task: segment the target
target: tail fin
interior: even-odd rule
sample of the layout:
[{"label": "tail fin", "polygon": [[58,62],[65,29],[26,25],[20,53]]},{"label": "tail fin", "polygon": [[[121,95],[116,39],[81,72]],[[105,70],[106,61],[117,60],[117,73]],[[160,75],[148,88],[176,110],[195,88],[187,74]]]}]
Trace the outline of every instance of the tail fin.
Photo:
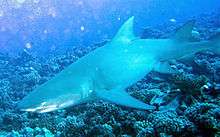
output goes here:
[{"label": "tail fin", "polygon": [[217,34],[211,37],[210,40],[211,44],[214,45],[214,49],[213,50],[216,54],[220,55],[220,33],[217,33]]}]

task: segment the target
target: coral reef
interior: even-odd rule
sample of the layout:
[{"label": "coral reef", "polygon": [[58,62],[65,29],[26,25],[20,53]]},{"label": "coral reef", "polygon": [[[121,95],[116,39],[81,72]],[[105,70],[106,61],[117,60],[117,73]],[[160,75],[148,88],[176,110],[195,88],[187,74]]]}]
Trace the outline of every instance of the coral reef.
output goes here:
[{"label": "coral reef", "polygon": [[191,134],[196,131],[194,124],[184,117],[180,116],[178,116],[176,112],[172,111],[164,111],[166,112],[160,111],[162,112],[156,112],[149,115],[146,120],[142,121],[138,121],[135,123],[135,127],[137,131],[137,136],[147,136],[151,137],[156,136],[160,136],[160,134],[164,134],[176,136],[186,136]]},{"label": "coral reef", "polygon": [[57,125],[57,129],[61,134],[63,136],[85,136],[84,130],[85,126],[85,124],[83,120],[81,120],[74,116],[67,116],[64,120]]},{"label": "coral reef", "polygon": [[187,108],[185,112],[184,113],[185,116],[196,125],[199,130],[197,130],[198,134],[202,135],[203,136],[208,136],[213,137],[218,133],[219,135],[220,129],[220,110],[219,106],[211,103],[197,103],[191,107]]},{"label": "coral reef", "polygon": [[12,132],[6,133],[8,132],[0,133],[0,136],[9,137],[55,137],[54,134],[52,134],[49,130],[45,128],[41,128],[37,127],[33,129],[29,127],[27,127],[23,128],[23,129],[19,131],[15,131],[13,130]]},{"label": "coral reef", "polygon": [[202,75],[203,76],[197,76],[197,77],[193,75],[188,74],[181,74],[173,76],[171,81],[175,84],[176,88],[175,92],[179,95],[181,102],[181,104],[186,104],[190,105],[194,103],[202,100],[204,95],[203,90],[202,92],[202,87],[208,83],[208,78]]}]

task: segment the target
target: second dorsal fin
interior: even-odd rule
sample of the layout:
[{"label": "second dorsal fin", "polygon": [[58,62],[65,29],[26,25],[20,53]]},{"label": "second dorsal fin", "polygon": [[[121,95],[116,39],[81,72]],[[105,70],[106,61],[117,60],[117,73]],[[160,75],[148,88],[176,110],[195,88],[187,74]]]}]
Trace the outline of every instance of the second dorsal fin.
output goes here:
[{"label": "second dorsal fin", "polygon": [[192,32],[195,22],[195,20],[191,20],[187,22],[181,27],[177,30],[174,36],[174,40],[183,42],[184,41],[189,41],[192,37]]}]

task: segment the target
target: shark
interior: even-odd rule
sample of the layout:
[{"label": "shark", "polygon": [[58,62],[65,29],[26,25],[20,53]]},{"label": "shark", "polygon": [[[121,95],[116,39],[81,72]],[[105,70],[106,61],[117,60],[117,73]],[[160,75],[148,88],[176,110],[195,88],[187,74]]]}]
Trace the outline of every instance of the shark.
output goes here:
[{"label": "shark", "polygon": [[190,58],[194,53],[206,50],[210,50],[218,54],[220,53],[220,35],[215,36],[209,40],[200,42],[191,40],[192,32],[195,22],[194,20],[189,21],[179,28],[173,36],[168,39],[142,39],[134,35],[134,16],[132,16],[123,24],[111,41],[82,57],[72,64],[70,65],[44,84],[40,85],[26,96],[18,103],[17,108],[22,111],[35,112],[42,113],[49,112],[68,107],[73,106],[93,100],[102,100],[119,105],[136,109],[147,110],[155,110],[155,106],[143,102],[133,97],[126,92],[126,88],[146,76],[149,72],[154,71],[161,73],[176,73],[167,61],[174,59],[180,60],[186,58]]}]

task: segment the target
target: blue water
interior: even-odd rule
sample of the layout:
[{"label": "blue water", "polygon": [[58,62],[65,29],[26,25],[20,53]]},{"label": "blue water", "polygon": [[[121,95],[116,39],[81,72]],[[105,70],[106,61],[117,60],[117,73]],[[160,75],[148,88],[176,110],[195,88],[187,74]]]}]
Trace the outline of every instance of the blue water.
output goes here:
[{"label": "blue water", "polygon": [[[37,136],[54,137],[117,137],[149,136],[164,137],[216,137],[220,136],[220,58],[219,54],[220,10],[219,0],[0,0],[0,137],[33,137]],[[63,70],[83,56],[97,48],[104,46],[105,42],[111,40],[124,22],[134,15],[134,33],[144,39],[160,39],[174,37],[176,30],[186,22],[191,31],[193,20],[196,22],[192,32],[193,36],[188,45],[206,45],[204,41],[209,41],[211,51],[200,51],[190,56],[190,60],[159,60],[156,65],[151,63],[153,59],[149,58],[149,62],[154,70],[150,72],[137,82],[126,88],[126,92],[137,99],[156,108],[155,110],[142,110],[130,108],[124,106],[132,106],[132,103],[121,106],[107,101],[97,100],[47,113],[22,112],[17,108],[19,103],[34,90],[54,77]],[[109,74],[102,74],[102,66],[99,73],[96,65],[87,63],[97,70],[97,81],[88,78],[85,83],[92,83],[85,85],[83,76],[83,82],[79,84],[82,89],[95,85],[106,90],[118,83],[113,75],[110,80],[106,78]],[[106,69],[115,67],[120,70],[120,57],[113,60],[109,59],[106,63],[101,63]],[[182,39],[185,35],[178,39],[178,46],[186,45]],[[131,63],[135,68],[135,63],[142,60],[142,56],[138,54],[139,58]],[[107,93],[103,97],[115,101]],[[166,55],[167,59],[172,53],[170,48]],[[40,108],[44,109],[46,102],[42,102]],[[40,95],[31,101],[36,102],[36,98],[44,98]],[[87,69],[83,63],[82,72]],[[64,103],[57,107],[68,104],[63,98]],[[72,82],[69,77],[64,76],[68,81]],[[105,58],[106,54],[97,54]],[[169,74],[160,74],[165,70]],[[81,71],[72,74],[81,75]],[[114,102],[126,102],[119,99]],[[58,104],[63,102],[51,100]],[[149,63],[143,63],[148,68]],[[132,69],[132,74],[138,72]],[[136,104],[135,108],[142,108]],[[114,58],[110,52],[109,57]],[[124,72],[122,77],[128,74]],[[24,103],[24,107],[30,103]],[[29,108],[23,110],[32,111]],[[212,45],[216,48],[214,52]],[[54,87],[63,86],[59,84]],[[91,56],[98,53],[94,52]],[[122,58],[127,59],[128,56]]]},{"label": "blue water", "polygon": [[68,47],[79,46],[84,46],[91,45],[95,43],[103,41],[105,39],[111,39],[123,22],[130,16],[135,16],[135,32],[139,34],[142,28],[149,26],[156,26],[160,24],[166,23],[173,19],[178,22],[182,22],[190,19],[203,13],[219,11],[219,7],[218,0],[186,0],[182,1],[170,0],[0,0],[0,46],[1,50],[8,51],[12,54],[26,47],[31,47],[31,51],[43,54],[45,54],[56,49],[64,49]]}]

